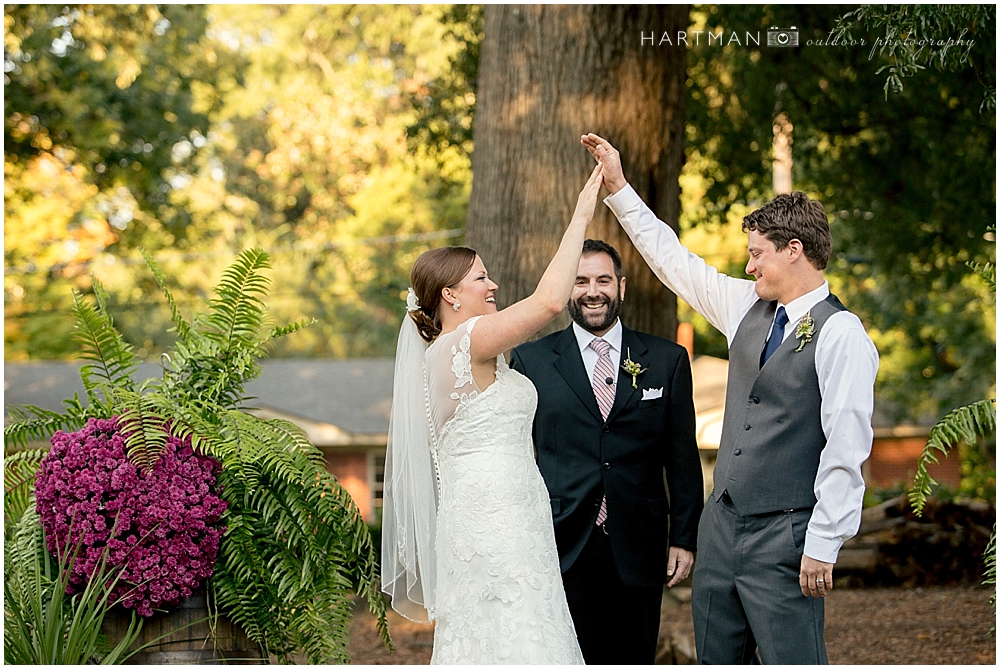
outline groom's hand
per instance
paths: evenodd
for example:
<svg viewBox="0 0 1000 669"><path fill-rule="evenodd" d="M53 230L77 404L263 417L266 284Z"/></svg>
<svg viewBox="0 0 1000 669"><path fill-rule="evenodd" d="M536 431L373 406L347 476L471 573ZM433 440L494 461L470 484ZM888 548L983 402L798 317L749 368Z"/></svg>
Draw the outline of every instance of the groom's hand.
<svg viewBox="0 0 1000 669"><path fill-rule="evenodd" d="M833 570L834 564L820 561L809 557L803 554L801 561L799 582L801 590L804 596L825 597L827 593L833 589Z"/></svg>
<svg viewBox="0 0 1000 669"><path fill-rule="evenodd" d="M670 547L668 553L667 575L670 579L667 584L668 587L672 587L687 578L690 574L694 559L694 554L690 551L676 547Z"/></svg>
<svg viewBox="0 0 1000 669"><path fill-rule="evenodd" d="M603 171L604 183L611 194L615 194L627 185L622 169L619 152L606 140L592 133L581 136L581 141L597 162L603 163Z"/></svg>

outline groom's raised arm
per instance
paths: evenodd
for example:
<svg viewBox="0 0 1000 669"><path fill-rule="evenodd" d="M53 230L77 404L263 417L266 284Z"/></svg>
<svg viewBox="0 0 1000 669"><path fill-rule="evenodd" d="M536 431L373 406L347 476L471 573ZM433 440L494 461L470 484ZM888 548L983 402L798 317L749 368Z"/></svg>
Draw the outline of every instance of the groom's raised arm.
<svg viewBox="0 0 1000 669"><path fill-rule="evenodd" d="M662 283L687 302L731 341L742 318L757 299L753 282L724 275L682 245L673 229L658 218L645 204L624 178L619 153L608 141L594 134L582 135L581 142L595 159L603 163L603 181L611 194L604 202L615 215L639 252Z"/></svg>

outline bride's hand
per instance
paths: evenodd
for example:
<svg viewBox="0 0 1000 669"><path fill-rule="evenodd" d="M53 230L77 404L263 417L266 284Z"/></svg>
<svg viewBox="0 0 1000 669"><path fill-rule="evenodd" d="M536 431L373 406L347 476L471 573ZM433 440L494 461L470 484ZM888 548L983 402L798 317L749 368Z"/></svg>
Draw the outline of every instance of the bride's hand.
<svg viewBox="0 0 1000 669"><path fill-rule="evenodd" d="M581 221L585 224L589 224L593 218L596 206L599 191L603 181L602 171L603 165L599 161L582 190L578 198L576 209L573 216L572 222Z"/></svg>

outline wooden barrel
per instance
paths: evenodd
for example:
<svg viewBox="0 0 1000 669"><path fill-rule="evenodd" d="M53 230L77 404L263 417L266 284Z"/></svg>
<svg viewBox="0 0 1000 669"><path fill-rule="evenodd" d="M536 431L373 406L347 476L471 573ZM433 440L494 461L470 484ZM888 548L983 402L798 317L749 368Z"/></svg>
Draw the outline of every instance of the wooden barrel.
<svg viewBox="0 0 1000 669"><path fill-rule="evenodd" d="M213 638L210 631L205 591L203 587L167 612L158 612L146 619L140 635L133 648L139 647L167 634L163 639L135 654L127 660L126 664L267 664L258 645L252 641L240 627L221 615L216 619L216 633ZM108 613L104 622L104 631L109 643L112 647L125 636L132 612L115 605Z"/></svg>

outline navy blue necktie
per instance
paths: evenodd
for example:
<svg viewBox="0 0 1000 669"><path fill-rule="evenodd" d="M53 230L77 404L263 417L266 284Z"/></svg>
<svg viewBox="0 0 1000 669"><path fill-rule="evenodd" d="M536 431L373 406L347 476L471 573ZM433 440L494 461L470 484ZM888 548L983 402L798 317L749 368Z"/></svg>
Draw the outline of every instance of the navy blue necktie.
<svg viewBox="0 0 1000 669"><path fill-rule="evenodd" d="M784 307L778 307L768 340L761 357L760 367L762 367L771 356L778 348L783 340L785 326L789 320Z"/></svg>

